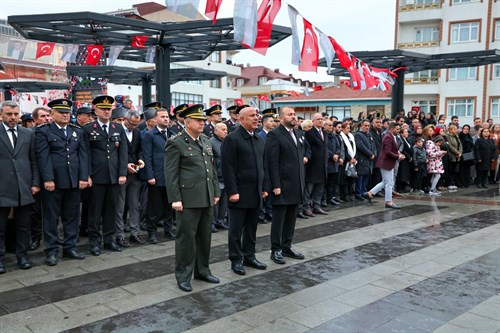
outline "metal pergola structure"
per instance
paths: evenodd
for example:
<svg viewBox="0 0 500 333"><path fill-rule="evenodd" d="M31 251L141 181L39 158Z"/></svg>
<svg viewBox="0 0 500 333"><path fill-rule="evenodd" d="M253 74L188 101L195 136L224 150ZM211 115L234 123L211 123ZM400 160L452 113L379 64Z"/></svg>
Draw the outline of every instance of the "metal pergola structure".
<svg viewBox="0 0 500 333"><path fill-rule="evenodd" d="M405 67L405 69L397 72L398 76L392 90L392 116L396 115L403 105L404 87L404 74L427 70L481 66L496 63L500 63L500 51L499 49L439 54L426 54L396 49L395 50L375 51L361 51L351 52L357 59L361 59L367 64L381 68L392 68ZM328 72L329 75L344 76L349 76L348 71L341 66L337 57L332 62L331 68ZM319 60L319 66L327 67L325 57Z"/></svg>
<svg viewBox="0 0 500 333"><path fill-rule="evenodd" d="M148 36L145 46L156 46L156 81L157 99L164 105L170 105L171 101L170 92L170 62L205 60L212 52L245 49L241 44L233 39L234 35L233 18L218 19L214 25L211 20L204 20L181 22L156 22L126 18L91 12L68 13L8 16L8 23L16 29L24 38L29 39L66 44L99 44L104 46L108 54L110 45L121 45L125 46L118 59L146 62L146 49L132 48L131 44L134 36ZM270 47L291 35L291 28L274 25L270 40Z"/></svg>
<svg viewBox="0 0 500 333"><path fill-rule="evenodd" d="M147 105L151 100L151 87L156 84L156 70L114 66L76 66L68 65L66 69L68 76L74 76L99 78L106 79L108 83L128 85L141 85L143 100ZM170 70L170 85L181 81L212 80L221 78L227 75L227 72L219 71L207 70L196 68L178 68Z"/></svg>
<svg viewBox="0 0 500 333"><path fill-rule="evenodd" d="M42 81L0 81L0 87L4 92L5 100L12 100L12 95L10 90L15 90L18 92L41 92L47 90L66 90L70 87L68 83L58 83Z"/></svg>

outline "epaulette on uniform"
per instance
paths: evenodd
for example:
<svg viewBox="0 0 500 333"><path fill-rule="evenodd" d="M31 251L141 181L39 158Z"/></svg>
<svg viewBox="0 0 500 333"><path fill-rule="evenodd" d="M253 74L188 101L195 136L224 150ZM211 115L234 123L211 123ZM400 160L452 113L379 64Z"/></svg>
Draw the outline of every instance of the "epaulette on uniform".
<svg viewBox="0 0 500 333"><path fill-rule="evenodd" d="M200 136L206 138L206 139L210 139L211 138L206 135L207 134L201 133Z"/></svg>
<svg viewBox="0 0 500 333"><path fill-rule="evenodd" d="M174 140L180 137L181 135L182 137L182 132L180 132L176 134L175 135L170 137L169 140Z"/></svg>
<svg viewBox="0 0 500 333"><path fill-rule="evenodd" d="M70 122L71 123L68 123L69 126L77 128L82 128L80 126Z"/></svg>

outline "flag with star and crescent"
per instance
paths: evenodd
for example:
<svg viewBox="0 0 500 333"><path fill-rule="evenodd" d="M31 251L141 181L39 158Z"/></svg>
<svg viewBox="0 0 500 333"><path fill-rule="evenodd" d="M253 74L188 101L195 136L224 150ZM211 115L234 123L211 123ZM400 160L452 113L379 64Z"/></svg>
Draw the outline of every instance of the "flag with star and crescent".
<svg viewBox="0 0 500 333"><path fill-rule="evenodd" d="M103 45L91 44L86 46L87 53L87 57L85 63L86 65L90 65L95 66L97 65L100 59L103 52Z"/></svg>
<svg viewBox="0 0 500 333"><path fill-rule="evenodd" d="M43 56L50 56L52 53L54 49L55 45L55 43L47 42L37 42L36 59L38 59Z"/></svg>
<svg viewBox="0 0 500 333"><path fill-rule="evenodd" d="M317 72L319 53L318 38L311 23L304 18L303 17L304 29L304 36L302 49L301 54L301 63L299 67L299 71L310 71Z"/></svg>

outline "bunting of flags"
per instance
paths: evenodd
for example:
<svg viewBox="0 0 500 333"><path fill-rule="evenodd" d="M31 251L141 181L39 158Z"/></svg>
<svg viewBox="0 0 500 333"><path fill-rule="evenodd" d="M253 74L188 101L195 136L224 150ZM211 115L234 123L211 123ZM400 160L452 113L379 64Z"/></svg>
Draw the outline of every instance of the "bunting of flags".
<svg viewBox="0 0 500 333"><path fill-rule="evenodd" d="M212 24L215 24L217 19L217 16L222 0L207 0L205 11L205 15L210 18L212 19Z"/></svg>

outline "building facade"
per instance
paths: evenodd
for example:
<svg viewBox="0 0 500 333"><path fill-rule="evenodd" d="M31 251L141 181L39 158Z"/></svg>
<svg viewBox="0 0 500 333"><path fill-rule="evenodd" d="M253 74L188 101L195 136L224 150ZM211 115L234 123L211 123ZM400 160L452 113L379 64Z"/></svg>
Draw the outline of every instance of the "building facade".
<svg viewBox="0 0 500 333"><path fill-rule="evenodd" d="M397 0L396 13L395 48L427 54L439 54L496 49L500 49L500 5L497 0ZM500 123L500 64L496 64L476 67L430 70L406 74L405 81L404 108L409 111L414 106L423 111L445 116L448 122L453 115L459 116L461 124L472 124L474 118L478 117L485 121L492 117L495 123Z"/></svg>

